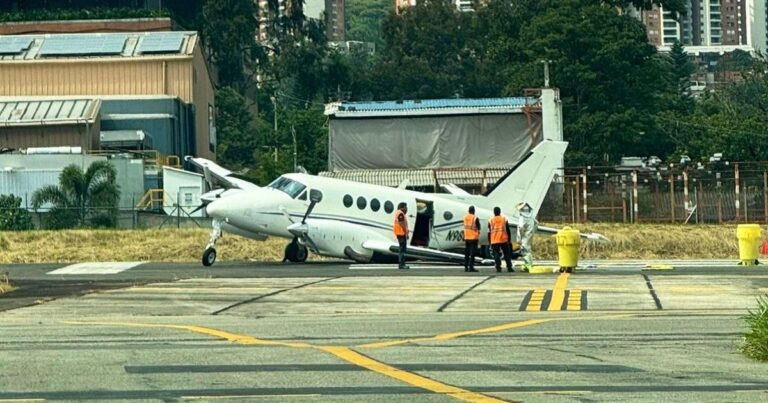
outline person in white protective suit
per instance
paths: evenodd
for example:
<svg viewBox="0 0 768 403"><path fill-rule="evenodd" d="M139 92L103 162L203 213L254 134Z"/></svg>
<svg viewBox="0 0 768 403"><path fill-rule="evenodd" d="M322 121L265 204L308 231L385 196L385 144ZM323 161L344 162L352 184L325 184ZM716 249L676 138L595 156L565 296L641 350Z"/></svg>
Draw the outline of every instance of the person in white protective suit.
<svg viewBox="0 0 768 403"><path fill-rule="evenodd" d="M534 216L532 207L527 202L521 202L516 206L518 211L517 238L521 246L521 254L524 260L525 271L529 271L531 269L533 261L532 250L532 238L537 228L538 223Z"/></svg>

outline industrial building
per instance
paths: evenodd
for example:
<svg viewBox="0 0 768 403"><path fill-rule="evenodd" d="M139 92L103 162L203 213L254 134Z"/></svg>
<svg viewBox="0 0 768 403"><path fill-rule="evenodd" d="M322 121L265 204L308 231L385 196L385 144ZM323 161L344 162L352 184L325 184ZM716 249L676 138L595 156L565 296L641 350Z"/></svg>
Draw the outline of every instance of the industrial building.
<svg viewBox="0 0 768 403"><path fill-rule="evenodd" d="M0 96L13 97L22 106L27 98L40 97L109 97L122 96L136 99L135 104L147 103L146 96L161 96L172 100L152 102L165 102L164 110L176 109L183 119L191 119L187 132L175 134L184 138L177 141L178 146L168 146L163 152L169 154L184 153L189 149L191 154L215 160L216 138L214 116L214 91L196 32L151 32L142 33L56 34L9 36L0 36ZM113 122L109 129L134 129ZM145 107L140 114L154 114L154 107ZM178 105L169 105L173 99L178 100ZM111 121L119 120L118 116Z"/></svg>
<svg viewBox="0 0 768 403"><path fill-rule="evenodd" d="M436 190L442 185L450 183L463 186L474 191L486 188L497 180L533 147L544 139L562 140L562 115L558 90L546 88L524 97L473 99L441 99L374 102L339 102L326 105L325 113L329 118L328 171L321 175L382 185L395 186L405 180L413 187L430 187Z"/></svg>

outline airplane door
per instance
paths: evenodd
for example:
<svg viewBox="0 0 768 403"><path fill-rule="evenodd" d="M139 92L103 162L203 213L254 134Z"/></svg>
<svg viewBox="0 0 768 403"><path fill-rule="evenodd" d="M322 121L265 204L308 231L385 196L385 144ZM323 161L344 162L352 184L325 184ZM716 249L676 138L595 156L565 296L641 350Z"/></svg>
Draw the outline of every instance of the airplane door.
<svg viewBox="0 0 768 403"><path fill-rule="evenodd" d="M416 221L414 225L413 234L411 241L411 245L414 246L428 247L433 226L434 212L433 202L424 200L417 199L416 202L417 212L416 217Z"/></svg>

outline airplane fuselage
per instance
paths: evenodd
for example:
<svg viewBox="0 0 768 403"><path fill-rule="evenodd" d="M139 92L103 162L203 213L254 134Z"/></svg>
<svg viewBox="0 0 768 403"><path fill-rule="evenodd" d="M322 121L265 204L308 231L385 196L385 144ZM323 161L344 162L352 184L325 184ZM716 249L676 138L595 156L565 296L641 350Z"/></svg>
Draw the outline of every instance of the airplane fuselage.
<svg viewBox="0 0 768 403"><path fill-rule="evenodd" d="M323 196L306 219L308 237L313 241L307 244L314 253L325 256L361 260L370 260L374 253L362 246L365 241L375 240L397 242L393 233L394 211L400 202L407 203L410 244L444 251L459 250L464 247L463 232L463 218L470 205L475 205L477 217L481 220L481 244L487 244L486 225L493 212L477 204L483 201L469 195L462 200L453 200L440 195L302 174L286 174L265 188L235 191L209 204L206 209L210 216L247 233L262 234L291 239L296 236L287 229L292 224L301 221L310 205L309 190L319 191Z"/></svg>

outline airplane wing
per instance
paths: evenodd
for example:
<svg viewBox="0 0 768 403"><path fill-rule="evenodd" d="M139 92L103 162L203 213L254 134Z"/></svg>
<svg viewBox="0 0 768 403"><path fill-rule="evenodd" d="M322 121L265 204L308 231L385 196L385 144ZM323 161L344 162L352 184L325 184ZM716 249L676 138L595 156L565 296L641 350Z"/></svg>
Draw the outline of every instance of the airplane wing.
<svg viewBox="0 0 768 403"><path fill-rule="evenodd" d="M456 185L451 183L449 184L445 184L441 185L442 187L452 195L461 196L472 196L472 195L459 187Z"/></svg>
<svg viewBox="0 0 768 403"><path fill-rule="evenodd" d="M607 238L601 234L597 233L580 233L580 237L583 239L598 242L610 242L608 238ZM560 230L556 228L547 227L539 226L537 228L537 232L545 233L554 235ZM514 224L510 223L509 226L516 229L518 227Z"/></svg>
<svg viewBox="0 0 768 403"><path fill-rule="evenodd" d="M449 252L428 248L412 246L409 245L406 250L406 257L435 261L460 263L464 263L464 255L456 253ZM397 255L399 252L399 246L397 243L377 240L369 240L364 242L362 246L367 249L377 252L389 255ZM477 256L474 261L478 264L488 265L495 263L490 259L483 259Z"/></svg>
<svg viewBox="0 0 768 403"><path fill-rule="evenodd" d="M206 181L211 189L213 189L211 178L214 178L226 188L247 189L258 189L258 186L247 181L234 177L234 173L205 158L198 158L190 156L186 156L184 159L203 171Z"/></svg>

